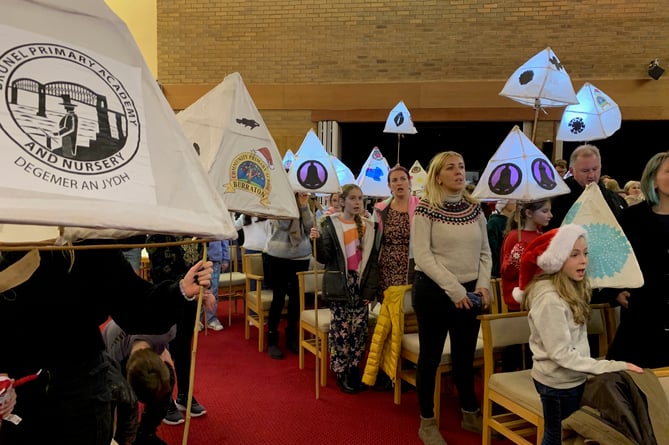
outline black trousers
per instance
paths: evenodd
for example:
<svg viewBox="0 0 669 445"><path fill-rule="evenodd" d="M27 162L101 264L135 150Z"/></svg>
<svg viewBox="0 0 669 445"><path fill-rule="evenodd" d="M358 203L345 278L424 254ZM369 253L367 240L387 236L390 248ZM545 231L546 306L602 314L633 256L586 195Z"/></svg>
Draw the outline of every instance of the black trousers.
<svg viewBox="0 0 669 445"><path fill-rule="evenodd" d="M108 369L110 365L101 352L56 369L43 370L38 380L28 383L17 389L17 404L14 412L23 419L17 426L4 420L0 429L0 445L30 445L54 443L73 445L108 445L112 438L112 394L108 384Z"/></svg>
<svg viewBox="0 0 669 445"><path fill-rule="evenodd" d="M272 280L273 298L270 310L268 322L268 332L277 332L282 310L284 306L285 297L287 294L289 298L288 309L288 322L286 332L290 335L297 335L299 318L299 283L296 273L308 270L309 266L309 260L295 260L276 257L270 255L269 257L272 274Z"/></svg>
<svg viewBox="0 0 669 445"><path fill-rule="evenodd" d="M421 416L425 418L434 418L434 396L436 372L440 362L446 337L450 333L453 378L459 397L461 408L467 411L474 411L479 408L474 389L474 373L473 364L477 339L480 325L480 321L476 317L480 314L480 309L458 309L446 293L424 273L416 271L412 291L412 302L417 318L420 347L417 366L416 385ZM475 282L463 284L468 291L474 291Z"/></svg>
<svg viewBox="0 0 669 445"><path fill-rule="evenodd" d="M184 305L184 309L177 323L177 330L175 338L169 344L169 349L174 363L178 394L187 394L189 390L189 383L190 375L192 342L193 338L197 305L197 300Z"/></svg>

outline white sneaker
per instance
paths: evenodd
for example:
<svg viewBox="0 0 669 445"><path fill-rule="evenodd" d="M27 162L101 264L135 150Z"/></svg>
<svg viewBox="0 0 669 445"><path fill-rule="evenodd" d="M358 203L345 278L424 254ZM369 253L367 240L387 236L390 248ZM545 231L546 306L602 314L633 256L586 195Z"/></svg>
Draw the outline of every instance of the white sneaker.
<svg viewBox="0 0 669 445"><path fill-rule="evenodd" d="M208 328L213 330L216 331L220 331L224 329L224 327L218 319L213 320L215 321L208 322L207 327L208 325Z"/></svg>
<svg viewBox="0 0 669 445"><path fill-rule="evenodd" d="M202 331L204 328L204 326L202 322L200 320L199 322L198 331Z"/></svg>

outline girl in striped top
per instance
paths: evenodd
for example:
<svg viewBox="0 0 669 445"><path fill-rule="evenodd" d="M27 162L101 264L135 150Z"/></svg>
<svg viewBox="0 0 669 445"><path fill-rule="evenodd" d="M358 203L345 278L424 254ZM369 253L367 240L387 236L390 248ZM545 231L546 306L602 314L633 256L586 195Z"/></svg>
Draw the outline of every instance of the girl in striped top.
<svg viewBox="0 0 669 445"><path fill-rule="evenodd" d="M332 369L337 375L337 383L342 392L355 393L361 389L361 382L359 365L364 353L368 330L369 301L374 300L378 279L377 252L374 246L375 228L373 221L361 215L364 211L362 190L356 185L350 184L344 186L340 196L343 203L343 211L324 217L320 229L312 228L311 237L317 239L316 248L318 261L324 263L329 277L337 277L341 280L345 280L346 295L334 296L328 294L331 312L331 324L328 343Z"/></svg>

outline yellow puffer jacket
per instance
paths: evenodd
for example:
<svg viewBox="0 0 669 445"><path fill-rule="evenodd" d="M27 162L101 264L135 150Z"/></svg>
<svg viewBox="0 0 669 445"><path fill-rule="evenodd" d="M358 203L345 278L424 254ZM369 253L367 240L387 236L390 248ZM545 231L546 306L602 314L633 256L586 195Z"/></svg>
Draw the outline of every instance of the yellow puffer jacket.
<svg viewBox="0 0 669 445"><path fill-rule="evenodd" d="M367 385L371 386L375 384L377 375L380 367L390 378L394 383L401 350L401 344L404 328L404 318L403 301L406 292L411 289L411 284L402 286L392 286L384 291L384 298L373 334L371 345L362 380Z"/></svg>

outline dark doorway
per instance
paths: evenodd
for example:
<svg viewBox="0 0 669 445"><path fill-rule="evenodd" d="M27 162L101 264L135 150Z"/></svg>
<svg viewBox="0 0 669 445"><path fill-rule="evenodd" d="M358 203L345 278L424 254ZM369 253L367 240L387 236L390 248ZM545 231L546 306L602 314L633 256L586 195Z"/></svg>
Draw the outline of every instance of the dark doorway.
<svg viewBox="0 0 669 445"><path fill-rule="evenodd" d="M436 122L432 123L415 123L418 134L400 136L400 164L408 168L417 160L427 170L431 158L438 152L452 150L462 154L468 171L483 171L489 160L516 123L506 122ZM340 123L342 149L341 160L357 175L374 147L378 146L391 167L397 163L398 134L382 133L386 123ZM519 121L517 125L523 125Z"/></svg>

